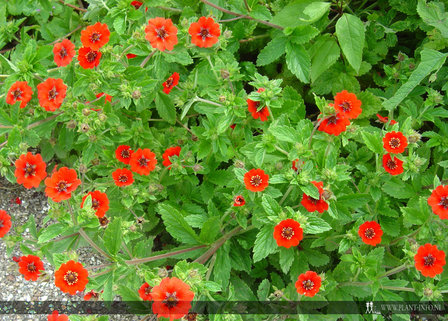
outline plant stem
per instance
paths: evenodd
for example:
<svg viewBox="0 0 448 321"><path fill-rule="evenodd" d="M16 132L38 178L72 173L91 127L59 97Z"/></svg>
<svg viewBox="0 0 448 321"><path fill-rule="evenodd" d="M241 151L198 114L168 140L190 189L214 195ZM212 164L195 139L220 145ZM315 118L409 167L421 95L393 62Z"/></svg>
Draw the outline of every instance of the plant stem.
<svg viewBox="0 0 448 321"><path fill-rule="evenodd" d="M82 8L80 8L74 5L66 3L62 0L59 0L60 3L64 5L72 8L79 11L83 12L87 12L87 10Z"/></svg>
<svg viewBox="0 0 448 321"><path fill-rule="evenodd" d="M242 228L238 226L228 233L219 239L213 244L209 250L208 250L202 255L194 261L203 264L221 247L224 243L234 235L238 233Z"/></svg>
<svg viewBox="0 0 448 321"><path fill-rule="evenodd" d="M136 259L125 261L128 265L135 265L154 261L166 258L180 254L185 253L206 247L208 245L199 245L201 246L196 246L194 247L176 251L171 252L154 256L148 257L146 258Z"/></svg>
<svg viewBox="0 0 448 321"><path fill-rule="evenodd" d="M274 145L275 149L287 156L289 156L289 153L283 149L276 145L275 146Z"/></svg>
<svg viewBox="0 0 448 321"><path fill-rule="evenodd" d="M98 252L107 258L112 259L114 259L104 251L91 239L90 238L83 229L84 228L80 228L79 232L82 237Z"/></svg>
<svg viewBox="0 0 448 321"><path fill-rule="evenodd" d="M294 187L293 185L290 185L283 196L279 203L279 205L282 205L283 203L286 199Z"/></svg>
<svg viewBox="0 0 448 321"><path fill-rule="evenodd" d="M195 100L201 102L216 106L221 107L223 107L223 105L212 101L208 100L198 97L196 97Z"/></svg>
<svg viewBox="0 0 448 321"><path fill-rule="evenodd" d="M384 286L381 286L382 289L398 291L414 292L416 291L412 288L402 287Z"/></svg>
<svg viewBox="0 0 448 321"><path fill-rule="evenodd" d="M388 271L384 274L379 277L380 278L389 276L400 272L404 270L405 270L410 267L406 263Z"/></svg>
<svg viewBox="0 0 448 321"><path fill-rule="evenodd" d="M157 50L155 50L149 54L142 62L140 66L141 68L145 68L144 67L151 57L155 54Z"/></svg>

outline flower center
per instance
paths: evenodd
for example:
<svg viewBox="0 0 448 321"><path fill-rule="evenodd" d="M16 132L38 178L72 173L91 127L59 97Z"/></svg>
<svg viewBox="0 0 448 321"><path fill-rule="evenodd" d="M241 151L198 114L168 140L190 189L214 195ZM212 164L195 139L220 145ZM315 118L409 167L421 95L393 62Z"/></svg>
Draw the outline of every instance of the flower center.
<svg viewBox="0 0 448 321"><path fill-rule="evenodd" d="M309 201L313 203L314 205L318 203L319 199L314 199L316 198L309 197Z"/></svg>
<svg viewBox="0 0 448 321"><path fill-rule="evenodd" d="M58 93L55 87L53 87L48 93L49 100L53 100L57 97Z"/></svg>
<svg viewBox="0 0 448 321"><path fill-rule="evenodd" d="M394 148L398 148L400 145L400 139L396 137L393 137L389 142L390 147Z"/></svg>
<svg viewBox="0 0 448 321"><path fill-rule="evenodd" d="M64 280L69 284L67 285L72 285L78 282L78 273L71 271L66 271L68 272L64 275Z"/></svg>
<svg viewBox="0 0 448 321"><path fill-rule="evenodd" d="M375 232L373 228L368 228L364 231L366 232L364 233L366 238L371 239L375 236Z"/></svg>
<svg viewBox="0 0 448 321"><path fill-rule="evenodd" d="M349 102L345 101L338 105L341 107L342 107L343 111L346 112L351 110L351 104Z"/></svg>
<svg viewBox="0 0 448 321"><path fill-rule="evenodd" d="M254 187L258 187L262 182L262 180L260 176L258 175L254 176L253 176L250 181L251 185L256 186Z"/></svg>
<svg viewBox="0 0 448 321"><path fill-rule="evenodd" d="M314 285L314 281L313 283L311 280L306 280L305 282L304 280L302 284L304 289L308 291L313 289Z"/></svg>
<svg viewBox="0 0 448 321"><path fill-rule="evenodd" d="M235 199L235 203L239 205L240 204L244 202L244 200L241 196L237 196Z"/></svg>
<svg viewBox="0 0 448 321"><path fill-rule="evenodd" d="M290 240L292 237L293 235L294 237L294 232L293 228L289 227L283 227L281 234L283 238Z"/></svg>
<svg viewBox="0 0 448 321"><path fill-rule="evenodd" d="M439 205L443 206L446 210L448 207L448 197L446 196L445 196L441 197L441 199Z"/></svg>
<svg viewBox="0 0 448 321"><path fill-rule="evenodd" d="M165 40L165 39L168 35L168 33L166 31L164 26L160 27L162 28L156 29L157 37L163 40Z"/></svg>
<svg viewBox="0 0 448 321"><path fill-rule="evenodd" d="M433 266L435 262L436 258L434 257L430 254L428 254L428 255L424 257L424 265L427 266Z"/></svg>
<svg viewBox="0 0 448 321"><path fill-rule="evenodd" d="M92 207L93 209L97 209L100 205L99 201L95 199L93 199L92 202Z"/></svg>
<svg viewBox="0 0 448 321"><path fill-rule="evenodd" d="M337 123L337 118L336 116L332 116L328 118L327 123L328 124L329 124L333 125Z"/></svg>
<svg viewBox="0 0 448 321"><path fill-rule="evenodd" d="M171 87L173 85L174 79L171 77L169 77L166 82L167 87Z"/></svg>
<svg viewBox="0 0 448 321"><path fill-rule="evenodd" d="M62 48L59 53L60 57L63 58L64 58L68 55L66 49L64 48Z"/></svg>
<svg viewBox="0 0 448 321"><path fill-rule="evenodd" d="M125 175L120 175L118 180L121 182L123 182L123 183L128 181L128 177Z"/></svg>
<svg viewBox="0 0 448 321"><path fill-rule="evenodd" d="M176 292L170 293L166 292L166 298L161 302L165 303L168 307L168 308L172 308L176 306L178 302L178 299L176 295Z"/></svg>
<svg viewBox="0 0 448 321"><path fill-rule="evenodd" d="M23 94L22 90L20 90L19 88L17 89L16 90L12 92L12 94L14 98L14 99L18 100L17 99L21 98L22 92Z"/></svg>
<svg viewBox="0 0 448 321"><path fill-rule="evenodd" d="M35 168L38 166L34 164L31 164L27 163L24 170L25 172L24 176L26 177L24 178L28 178L30 176L34 176L35 174Z"/></svg>
<svg viewBox="0 0 448 321"><path fill-rule="evenodd" d="M89 63L92 63L97 58L97 54L96 52L91 50L92 51L90 51L86 54L86 58Z"/></svg>
<svg viewBox="0 0 448 321"><path fill-rule="evenodd" d="M145 292L146 295L149 295L151 292L152 288L153 287L150 286L146 287Z"/></svg>
<svg viewBox="0 0 448 321"><path fill-rule="evenodd" d="M201 28L201 31L197 34L201 37L204 42L207 37L212 37L212 36L209 32L209 30L205 28Z"/></svg>
<svg viewBox="0 0 448 321"><path fill-rule="evenodd" d="M130 156L129 150L125 149L126 150L122 150L121 153L122 158L129 158Z"/></svg>
<svg viewBox="0 0 448 321"><path fill-rule="evenodd" d="M4 223L4 221L2 220L0 220L0 228L2 228Z"/></svg>
<svg viewBox="0 0 448 321"><path fill-rule="evenodd" d="M94 34L93 32L91 36L90 39L91 37L91 42L93 42L94 43L99 41L101 37L101 34L96 32L94 32Z"/></svg>
<svg viewBox="0 0 448 321"><path fill-rule="evenodd" d="M389 169L394 170L398 167L396 162L394 160L390 159L388 160L386 165Z"/></svg>
<svg viewBox="0 0 448 321"><path fill-rule="evenodd" d="M31 263L27 265L27 270L30 272L34 272L38 269L37 268L34 264L35 263Z"/></svg>
<svg viewBox="0 0 448 321"><path fill-rule="evenodd" d="M147 159L143 157L139 159L138 162L140 166L145 167L146 167L148 163L148 159Z"/></svg>
<svg viewBox="0 0 448 321"><path fill-rule="evenodd" d="M66 192L68 187L72 184L69 184L65 181L60 181L57 185L56 190L57 188L58 192Z"/></svg>

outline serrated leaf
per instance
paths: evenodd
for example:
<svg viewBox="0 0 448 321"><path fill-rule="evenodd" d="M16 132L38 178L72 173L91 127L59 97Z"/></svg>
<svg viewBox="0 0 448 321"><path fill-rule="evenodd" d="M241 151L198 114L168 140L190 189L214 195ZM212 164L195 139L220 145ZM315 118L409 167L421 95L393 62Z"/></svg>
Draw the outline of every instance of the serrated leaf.
<svg viewBox="0 0 448 321"><path fill-rule="evenodd" d="M160 212L164 223L168 232L178 241L187 244L196 244L200 243L200 239L193 230L188 224L185 220L181 213L176 209L170 205L166 204L158 204L158 212Z"/></svg>
<svg viewBox="0 0 448 321"><path fill-rule="evenodd" d="M320 198L319 190L318 189L314 184L310 183L306 185L301 185L300 187L303 192L304 193L308 196L317 200Z"/></svg>
<svg viewBox="0 0 448 321"><path fill-rule="evenodd" d="M444 38L448 38L448 14L445 10L443 2L433 1L428 3L424 0L419 0L417 6L417 12L424 22L438 29L441 33Z"/></svg>
<svg viewBox="0 0 448 321"><path fill-rule="evenodd" d="M319 37L310 50L312 54L311 59L311 81L313 82L339 59L340 55L340 50L338 45L335 39L327 35Z"/></svg>
<svg viewBox="0 0 448 321"><path fill-rule="evenodd" d="M415 193L412 188L412 187L407 184L406 183L399 180L393 179L391 179L383 185L382 190L389 195L395 198L402 199L410 198L415 195Z"/></svg>
<svg viewBox="0 0 448 321"><path fill-rule="evenodd" d="M285 50L287 39L286 37L277 37L272 40L262 49L258 55L257 60L257 64L258 66L262 66L267 65L273 62L282 56L285 52Z"/></svg>
<svg viewBox="0 0 448 321"><path fill-rule="evenodd" d="M261 228L257 235L254 246L253 251L253 263L257 262L263 259L273 252L275 252L278 247L276 242L273 236L274 226L270 225L266 225Z"/></svg>
<svg viewBox="0 0 448 321"><path fill-rule="evenodd" d="M270 283L268 279L264 279L259 285L258 287L257 294L259 301L266 301L269 295L270 291Z"/></svg>
<svg viewBox="0 0 448 321"><path fill-rule="evenodd" d="M176 111L173 102L169 96L163 93L159 92L156 96L156 107L157 111L162 118L171 124L174 124L176 120Z"/></svg>
<svg viewBox="0 0 448 321"><path fill-rule="evenodd" d="M226 170L215 170L210 173L207 177L207 179L211 182L216 185L223 186L227 185L231 182L232 178L232 173Z"/></svg>
<svg viewBox="0 0 448 321"><path fill-rule="evenodd" d="M310 234L318 234L332 229L330 225L327 222L320 218L312 216L308 217L307 216L307 221L303 229L304 232Z"/></svg>
<svg viewBox="0 0 448 321"><path fill-rule="evenodd" d="M263 193L262 200L262 205L266 213L271 216L278 216L282 211L282 209L275 199L273 199L270 195L264 194Z"/></svg>
<svg viewBox="0 0 448 321"><path fill-rule="evenodd" d="M379 132L374 133L364 132L366 131L361 131L361 135L367 147L370 150L375 153L381 155L383 152L383 145L382 138L379 133Z"/></svg>
<svg viewBox="0 0 448 321"><path fill-rule="evenodd" d="M125 33L126 29L126 23L124 17L120 16L119 17L115 17L113 24L114 28L117 33L121 35Z"/></svg>
<svg viewBox="0 0 448 321"><path fill-rule="evenodd" d="M294 248L289 248L289 249L282 247L280 249L280 254L279 252L280 258L279 263L283 273L287 274L289 271L291 267L294 260Z"/></svg>
<svg viewBox="0 0 448 321"><path fill-rule="evenodd" d="M298 140L297 136L298 136L297 132L292 128L287 126L277 125L279 126L270 126L269 130L278 140L288 142L295 142Z"/></svg>
<svg viewBox="0 0 448 321"><path fill-rule="evenodd" d="M286 61L288 69L300 80L305 83L309 83L310 79L311 59L308 53L302 45L290 43L287 43L286 48Z"/></svg>
<svg viewBox="0 0 448 321"><path fill-rule="evenodd" d="M329 258L328 255L325 254L315 250L306 250L306 252L305 253L308 260L308 263L313 266L317 267L325 265L329 262Z"/></svg>
<svg viewBox="0 0 448 321"><path fill-rule="evenodd" d="M39 230L40 234L38 238L38 243L44 243L50 240L63 233L67 227L65 224L60 223L56 223L45 228L46 229Z"/></svg>
<svg viewBox="0 0 448 321"><path fill-rule="evenodd" d="M354 69L358 73L361 66L362 58L362 54L364 46L365 38L365 32L364 25L359 18L355 16L350 14L344 13L338 20L335 27L338 40L342 50L349 63Z"/></svg>
<svg viewBox="0 0 448 321"><path fill-rule="evenodd" d="M229 253L230 249L229 242L227 242L222 246L220 247L216 253L216 257L215 264L213 271L214 281L221 285L222 289L227 289L229 283L231 268Z"/></svg>
<svg viewBox="0 0 448 321"><path fill-rule="evenodd" d="M120 217L114 217L113 221L108 225L105 232L104 233L103 239L104 241L104 245L111 255L115 256L119 251L121 246L122 238L121 225L122 225Z"/></svg>
<svg viewBox="0 0 448 321"><path fill-rule="evenodd" d="M219 232L220 221L218 217L211 217L203 224L202 229L199 236L200 239L203 243L208 244L212 243L216 238Z"/></svg>

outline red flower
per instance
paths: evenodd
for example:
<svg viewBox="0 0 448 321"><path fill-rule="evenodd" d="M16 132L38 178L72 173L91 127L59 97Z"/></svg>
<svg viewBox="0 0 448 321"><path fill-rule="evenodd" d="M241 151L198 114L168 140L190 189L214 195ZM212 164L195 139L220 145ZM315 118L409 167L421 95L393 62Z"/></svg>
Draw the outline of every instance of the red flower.
<svg viewBox="0 0 448 321"><path fill-rule="evenodd" d="M0 238L4 237L7 234L10 229L12 225L11 221L11 217L8 215L6 211L2 210L0 210Z"/></svg>
<svg viewBox="0 0 448 321"><path fill-rule="evenodd" d="M236 207L245 205L245 200L243 196L241 195L237 195L236 197L235 195L234 202L233 206L237 206Z"/></svg>
<svg viewBox="0 0 448 321"><path fill-rule="evenodd" d="M59 169L59 170L52 174L51 178L46 178L45 181L46 188L44 193L49 197L55 202L60 202L67 199L71 198L71 193L81 184L81 180L78 179L76 171L73 169L68 169L67 167L63 167Z"/></svg>
<svg viewBox="0 0 448 321"><path fill-rule="evenodd" d="M163 91L167 94L169 94L172 89L178 84L180 76L179 75L177 72L174 72L162 85L164 86Z"/></svg>
<svg viewBox="0 0 448 321"><path fill-rule="evenodd" d="M130 146L125 145L121 145L116 149L115 153L117 160L125 164L129 164L133 151L133 150L130 149Z"/></svg>
<svg viewBox="0 0 448 321"><path fill-rule="evenodd" d="M81 41L84 47L88 47L95 51L97 51L103 46L109 42L110 32L108 28L107 24L102 24L98 21L96 24L89 26L84 30L81 31Z"/></svg>
<svg viewBox="0 0 448 321"><path fill-rule="evenodd" d="M91 195L92 204L92 208L96 211L95 215L100 218L104 217L109 208L109 200L106 193L105 193L98 191L89 192L89 193L83 197L81 205L81 208L83 208L84 202L88 195Z"/></svg>
<svg viewBox="0 0 448 321"><path fill-rule="evenodd" d="M383 139L383 145L387 152L396 154L398 153L402 153L408 145L407 140L407 139L401 132L397 132L393 131L392 132L386 133L385 137Z"/></svg>
<svg viewBox="0 0 448 321"><path fill-rule="evenodd" d="M420 271L424 277L429 277L434 278L437 274L441 274L446 263L445 258L445 254L443 250L438 250L436 245L432 245L427 242L424 246L420 246L417 253L414 257L416 269Z"/></svg>
<svg viewBox="0 0 448 321"><path fill-rule="evenodd" d="M377 114L376 113L377 119L378 117L379 122L383 123L387 123L388 121L388 117L382 117L381 115ZM395 120L391 120L390 123L390 125L393 125L397 123Z"/></svg>
<svg viewBox="0 0 448 321"><path fill-rule="evenodd" d="M432 191L431 195L428 199L427 201L430 206L431 206L433 213L437 215L442 219L448 219L448 186L443 186L441 185Z"/></svg>
<svg viewBox="0 0 448 321"><path fill-rule="evenodd" d="M132 1L131 3L132 7L133 5L136 10L137 10L144 4L140 1Z"/></svg>
<svg viewBox="0 0 448 321"><path fill-rule="evenodd" d="M66 39L59 43L56 43L53 48L54 58L54 60L58 67L60 67L67 66L72 60L75 55L76 51L75 50L75 46L70 40Z"/></svg>
<svg viewBox="0 0 448 321"><path fill-rule="evenodd" d="M118 169L112 173L112 176L116 185L120 187L125 186L131 185L134 181L132 172L129 170L124 168L122 169Z"/></svg>
<svg viewBox="0 0 448 321"><path fill-rule="evenodd" d="M60 315L59 316L59 312L56 310L50 315L48 315L48 321L69 321L69 320L68 316L64 314Z"/></svg>
<svg viewBox="0 0 448 321"><path fill-rule="evenodd" d="M265 174L265 172L261 169L253 169L245 173L244 178L244 182L247 189L254 192L263 191L268 185L269 175Z"/></svg>
<svg viewBox="0 0 448 321"><path fill-rule="evenodd" d="M169 278L167 277L162 279L161 283L152 289L152 299L155 301L152 305L153 313L158 315L158 317L165 317L170 319L170 321L182 318L188 312L191 307L191 302L194 297L194 292L190 291L190 286L179 279L175 277Z"/></svg>
<svg viewBox="0 0 448 321"><path fill-rule="evenodd" d="M381 227L377 222L373 221L369 221L362 224L359 228L358 233L364 243L370 245L375 246L381 242L381 237L383 234Z"/></svg>
<svg viewBox="0 0 448 321"><path fill-rule="evenodd" d="M100 51L96 51L90 48L86 47L81 47L78 52L78 59L80 66L84 68L85 69L91 69L99 65L102 54Z"/></svg>
<svg viewBox="0 0 448 321"><path fill-rule="evenodd" d="M47 175L46 168L46 164L43 160L40 154L33 155L30 151L26 154L21 155L16 161L15 164L16 169L14 174L17 179L17 184L23 184L25 188L30 189L33 187L38 187L40 183Z"/></svg>
<svg viewBox="0 0 448 321"><path fill-rule="evenodd" d="M142 299L146 301L151 301L152 299L151 290L154 288L149 285L149 284L145 282L140 288L138 291L139 294Z"/></svg>
<svg viewBox="0 0 448 321"><path fill-rule="evenodd" d="M169 50L173 50L174 46L178 43L177 34L177 28L173 24L171 19L166 19L159 17L149 20L147 25L145 29L146 36L145 37L150 43L152 47L161 50L159 51Z"/></svg>
<svg viewBox="0 0 448 321"><path fill-rule="evenodd" d="M127 59L131 59L137 57L137 55L135 54L130 53L126 55Z"/></svg>
<svg viewBox="0 0 448 321"><path fill-rule="evenodd" d="M43 262L41 260L38 256L30 255L26 256L22 256L18 264L19 266L19 272L24 276L25 280L29 280L36 281L40 275L44 268Z"/></svg>
<svg viewBox="0 0 448 321"><path fill-rule="evenodd" d="M323 182L319 182L313 181L311 183L317 187L319 192L319 199L315 199L303 193L303 197L301 203L306 209L307 211L312 212L316 211L316 210L320 213L322 213L327 210L328 210L329 206L328 204L322 197L323 191L324 193L323 186Z"/></svg>
<svg viewBox="0 0 448 321"><path fill-rule="evenodd" d="M402 173L403 173L403 161L395 157L392 159L390 154L385 154L383 157L383 166L386 171L392 175L398 175Z"/></svg>
<svg viewBox="0 0 448 321"><path fill-rule="evenodd" d="M27 104L31 99L33 94L32 88L28 85L27 81L16 81L10 88L6 96L6 103L13 105L18 101L20 101L20 108L25 108Z"/></svg>
<svg viewBox="0 0 448 321"><path fill-rule="evenodd" d="M297 170L298 172L300 168L301 170L301 168L305 163L305 162L298 159L292 161L292 169L297 172Z"/></svg>
<svg viewBox="0 0 448 321"><path fill-rule="evenodd" d="M104 93L102 92L97 94L96 93L96 98L101 98L99 97L105 96L105 103L107 102L111 102L112 98L112 96Z"/></svg>
<svg viewBox="0 0 448 321"><path fill-rule="evenodd" d="M261 121L266 121L269 115L269 110L266 106L259 110L259 107L261 103L260 101L254 101L250 99L247 99L248 109L248 110L252 115L253 118L256 119L260 118ZM266 89L262 88L259 88L257 92L262 92Z"/></svg>
<svg viewBox="0 0 448 321"><path fill-rule="evenodd" d="M237 124L233 124L231 125L230 126L230 127L232 130L235 129L236 125Z"/></svg>
<svg viewBox="0 0 448 321"><path fill-rule="evenodd" d="M207 48L212 46L218 42L218 38L221 33L219 25L211 18L202 17L195 23L191 24L188 31L192 38L192 43L198 46L198 47Z"/></svg>
<svg viewBox="0 0 448 321"><path fill-rule="evenodd" d="M349 119L355 119L360 115L362 111L361 106L361 101L357 99L356 95L347 91L346 89L341 92L337 93L334 99L334 106L335 110L341 114L341 116Z"/></svg>
<svg viewBox="0 0 448 321"><path fill-rule="evenodd" d="M303 238L303 230L298 222L292 219L285 219L275 226L273 236L276 241L278 246L282 246L286 248L290 248L292 246L297 246Z"/></svg>
<svg viewBox="0 0 448 321"><path fill-rule="evenodd" d="M62 291L69 294L74 295L79 291L84 291L85 288L88 282L88 272L81 263L71 260L61 265L59 269L55 273L55 285Z"/></svg>
<svg viewBox="0 0 448 321"><path fill-rule="evenodd" d="M99 294L101 293L96 292L93 290L89 291L86 295L85 293L84 299L85 301L89 301L92 297L96 300L99 298ZM103 292L102 290L101 292Z"/></svg>
<svg viewBox="0 0 448 321"><path fill-rule="evenodd" d="M67 87L60 78L56 79L52 78L48 78L46 81L37 85L39 104L47 111L54 111L60 107L66 95Z"/></svg>
<svg viewBox="0 0 448 321"><path fill-rule="evenodd" d="M21 199L18 197L16 197L15 202L16 204L21 205L22 203Z"/></svg>
<svg viewBox="0 0 448 321"><path fill-rule="evenodd" d="M176 147L171 147L165 150L165 151L162 156L164 160L162 163L165 167L166 167L170 166L172 163L170 159L170 157L174 156L178 156L180 155L181 147L179 146L174 146Z"/></svg>
<svg viewBox="0 0 448 321"><path fill-rule="evenodd" d="M298 293L306 296L311 297L315 296L317 292L318 293L321 286L321 277L315 272L311 271L307 271L307 272L299 275L298 279L295 284L296 289Z"/></svg>
<svg viewBox="0 0 448 321"><path fill-rule="evenodd" d="M149 149L139 149L133 153L130 159L129 164L131 166L131 170L141 175L148 175L154 170L157 163L157 159L155 158L155 154Z"/></svg>
<svg viewBox="0 0 448 321"><path fill-rule="evenodd" d="M341 133L345 131L347 126L350 125L350 121L346 118L340 113L338 113L338 114L330 116L324 119L317 130L325 132L331 135L337 136L341 134ZM320 119L317 120L320 121Z"/></svg>

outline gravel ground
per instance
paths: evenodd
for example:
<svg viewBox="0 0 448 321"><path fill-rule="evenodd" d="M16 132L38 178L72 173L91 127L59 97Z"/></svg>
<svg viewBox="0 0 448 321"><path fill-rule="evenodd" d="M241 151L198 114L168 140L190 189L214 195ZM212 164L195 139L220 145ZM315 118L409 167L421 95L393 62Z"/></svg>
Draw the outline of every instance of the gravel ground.
<svg viewBox="0 0 448 321"><path fill-rule="evenodd" d="M16 247L9 258L6 253L6 244L0 239L0 289L0 301L39 301L84 300L82 295L72 296L64 293L57 288L54 283L54 270L51 269L51 265L43 258L45 269L50 276L50 279L45 281L26 281L18 271L18 265L12 260L12 256L21 256L20 248ZM13 220L13 225L12 230L17 226L23 225L28 219L28 214L34 214L36 220L36 224L38 229L49 208L46 197L40 192L36 192L35 189L27 190L23 186L16 184L11 184L5 179L0 176L0 209L6 210ZM87 247L78 249L79 261L86 266L97 265L104 263L101 258L95 251ZM47 321L47 315L0 315L0 321ZM114 315L109 318L112 321L118 320L129 321L136 321L141 320L143 316L126 316ZM18 196L23 203L17 205L15 201ZM26 231L22 235L26 237L28 233Z"/></svg>

